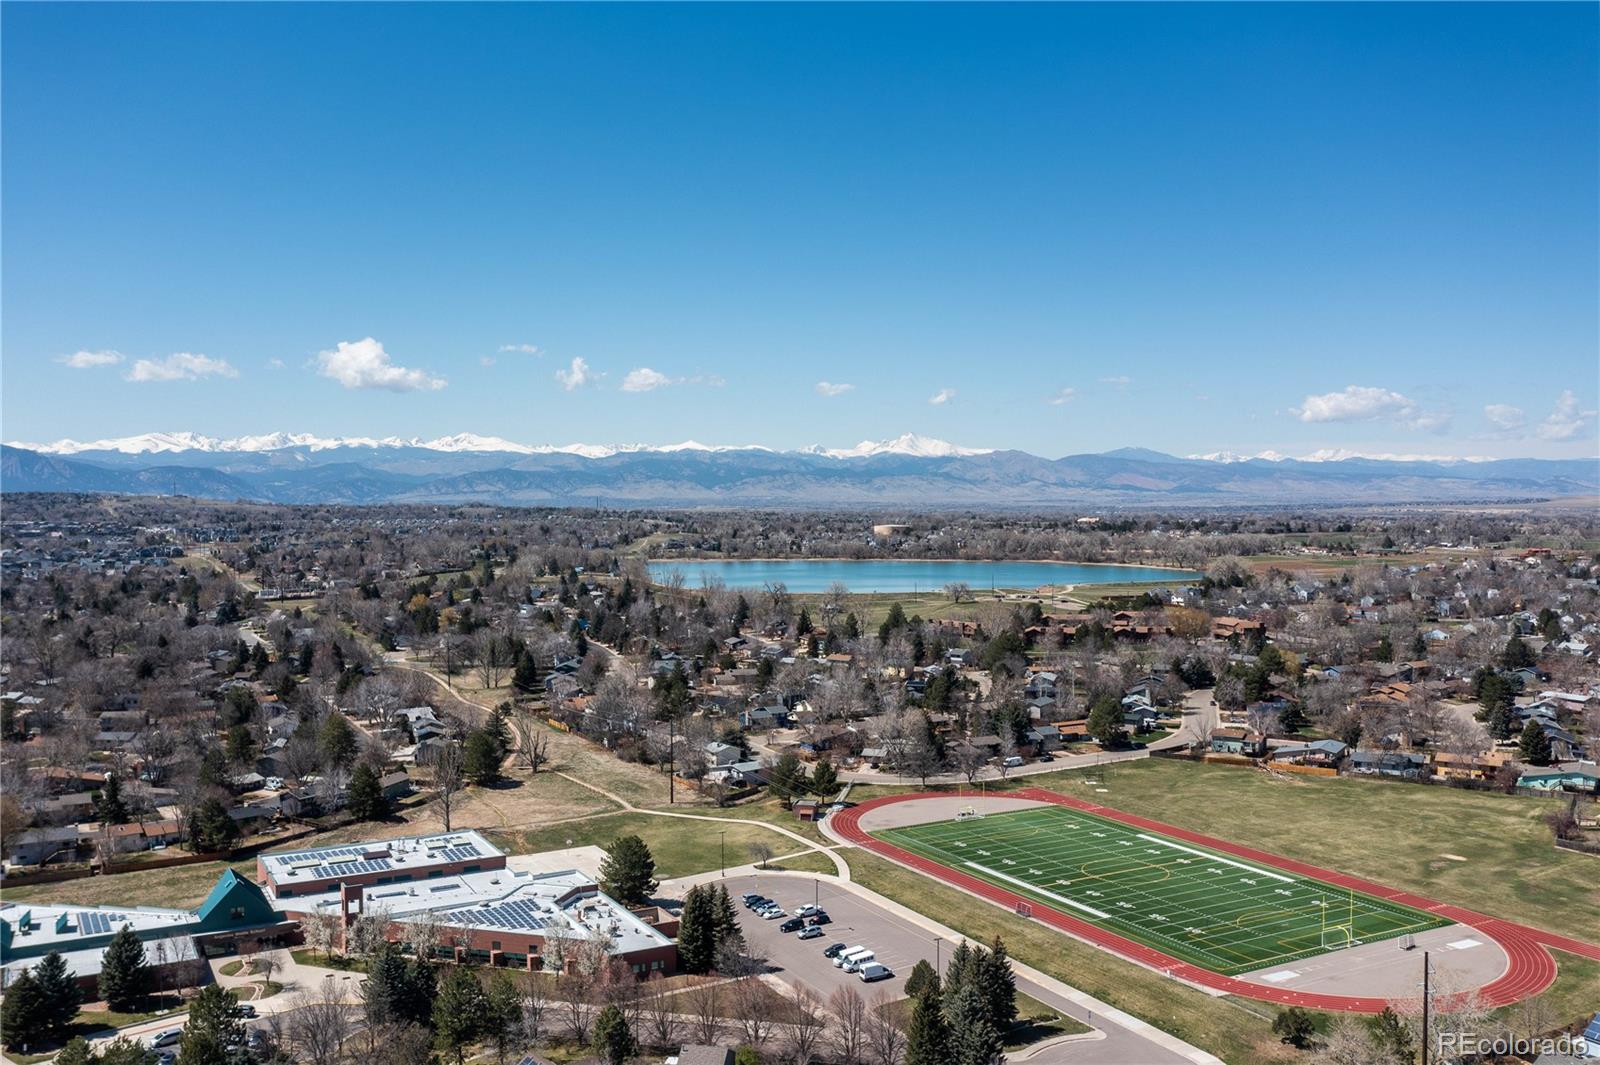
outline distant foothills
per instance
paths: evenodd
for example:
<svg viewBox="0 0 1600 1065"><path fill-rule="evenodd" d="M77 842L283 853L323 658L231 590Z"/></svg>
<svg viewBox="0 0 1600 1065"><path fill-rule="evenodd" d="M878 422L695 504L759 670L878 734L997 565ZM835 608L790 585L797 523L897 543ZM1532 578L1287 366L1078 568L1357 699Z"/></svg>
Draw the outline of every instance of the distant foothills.
<svg viewBox="0 0 1600 1065"><path fill-rule="evenodd" d="M846 448L812 447L784 452L758 446L719 447L692 442L668 446L530 445L466 433L432 439L319 437L309 434L278 433L222 439L179 431L84 442L0 445L0 491L151 494L284 503L475 503L560 506L821 507L915 505L920 508L1179 507L1506 502L1600 495L1600 459L1472 459L1323 452L1294 459L1276 454L1175 456L1136 447L1050 459L1015 450L968 448L912 434Z"/></svg>

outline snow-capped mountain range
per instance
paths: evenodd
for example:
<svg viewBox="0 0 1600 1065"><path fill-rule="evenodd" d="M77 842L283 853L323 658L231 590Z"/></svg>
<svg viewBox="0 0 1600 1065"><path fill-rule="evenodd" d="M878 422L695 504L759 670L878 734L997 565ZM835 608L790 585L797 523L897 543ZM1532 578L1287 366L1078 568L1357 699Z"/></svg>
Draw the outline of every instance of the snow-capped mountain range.
<svg viewBox="0 0 1600 1065"><path fill-rule="evenodd" d="M560 445L528 445L497 437L463 432L428 440L415 437L321 437L314 434L278 432L221 439L185 431L151 433L85 442L65 438L49 443L9 442L8 446L51 455L73 455L85 452L114 452L127 455L174 453L189 451L209 453L252 453L304 448L314 452L343 448L410 448L449 453L571 454L586 458L605 458L620 454L642 453L774 451L761 445L708 445L692 440L666 445L625 444L609 445L579 443ZM945 457L991 453L992 449L966 448L909 432L891 440L864 441L851 448L823 448L819 444L797 449L798 453L837 458L853 458L891 454L924 457Z"/></svg>
<svg viewBox="0 0 1600 1065"><path fill-rule="evenodd" d="M160 494L287 503L478 503L552 506L961 508L1263 506L1527 500L1600 494L1600 462L1588 460L1473 459L1319 452L1301 457L1218 453L1181 457L1137 447L1048 459L1017 450L967 448L914 434L842 448L810 447L784 452L756 445L712 446L692 440L668 445L527 444L469 432L436 438L325 437L303 433L272 433L223 439L176 431L102 440L0 445L0 491Z"/></svg>

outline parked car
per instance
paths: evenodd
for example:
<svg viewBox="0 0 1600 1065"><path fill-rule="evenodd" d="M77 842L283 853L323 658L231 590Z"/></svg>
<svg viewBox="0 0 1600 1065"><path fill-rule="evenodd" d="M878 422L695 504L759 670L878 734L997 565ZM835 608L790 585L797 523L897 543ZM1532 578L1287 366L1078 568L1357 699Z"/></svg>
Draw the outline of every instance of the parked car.
<svg viewBox="0 0 1600 1065"><path fill-rule="evenodd" d="M823 950L823 957L831 959L835 958L847 949L847 945L842 942L836 942L831 944Z"/></svg>
<svg viewBox="0 0 1600 1065"><path fill-rule="evenodd" d="M820 912L820 907L813 904L807 904L798 908L795 912L797 916L806 917L818 912Z"/></svg>
<svg viewBox="0 0 1600 1065"><path fill-rule="evenodd" d="M808 923L816 926L825 925L831 923L831 918L825 911L819 910L807 918Z"/></svg>
<svg viewBox="0 0 1600 1065"><path fill-rule="evenodd" d="M752 906L756 903L766 901L765 897L756 892L747 892L741 895L741 902L748 907Z"/></svg>
<svg viewBox="0 0 1600 1065"><path fill-rule="evenodd" d="M765 919L771 920L787 916L786 911L782 907L772 906L760 911L760 915Z"/></svg>
<svg viewBox="0 0 1600 1065"><path fill-rule="evenodd" d="M232 1008L232 1012L236 1017L247 1018L255 1018L257 1015L256 1007L250 1003L237 1003Z"/></svg>
<svg viewBox="0 0 1600 1065"><path fill-rule="evenodd" d="M852 955L863 953L870 953L870 949L860 944L843 949L832 956L833 963L835 967L843 968L848 958Z"/></svg>
<svg viewBox="0 0 1600 1065"><path fill-rule="evenodd" d="M791 917L783 922L779 927L780 933L786 933L798 931L805 926L805 919L798 917Z"/></svg>
<svg viewBox="0 0 1600 1065"><path fill-rule="evenodd" d="M809 924L800 930L797 939L805 940L823 937L823 931L817 924Z"/></svg>
<svg viewBox="0 0 1600 1065"><path fill-rule="evenodd" d="M181 1041L183 1032L181 1028L171 1028L159 1032L151 1041L151 1047L158 1048L175 1045Z"/></svg>
<svg viewBox="0 0 1600 1065"><path fill-rule="evenodd" d="M1003 765L1008 768L1015 768L1024 765L1024 760L1021 756L1013 755L1004 759Z"/></svg>
<svg viewBox="0 0 1600 1065"><path fill-rule="evenodd" d="M858 975L863 982L872 982L893 977L894 973L888 967L876 962L870 962L861 966L858 971Z"/></svg>

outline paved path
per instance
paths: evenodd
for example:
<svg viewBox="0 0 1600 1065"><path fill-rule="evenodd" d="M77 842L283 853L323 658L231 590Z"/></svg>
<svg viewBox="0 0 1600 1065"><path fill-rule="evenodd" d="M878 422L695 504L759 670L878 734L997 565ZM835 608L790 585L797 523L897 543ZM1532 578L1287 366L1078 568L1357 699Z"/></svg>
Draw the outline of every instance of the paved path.
<svg viewBox="0 0 1600 1065"><path fill-rule="evenodd" d="M1552 948L1600 961L1600 946L1506 921L1357 878L1042 789L1032 788L1007 794L1011 798L1032 799L1079 809L1226 853L1423 910L1469 926L1498 943L1511 961L1505 973L1476 991L1479 1000L1488 1007L1504 1006L1541 993L1553 983L1557 974ZM1265 986L1217 974L1090 923L870 836L858 824L862 814L881 805L933 796L912 793L874 799L834 815L824 824L832 835L1009 909L1028 901L1035 919L1170 977L1219 994L1232 994L1269 1002L1336 1011L1376 1013L1393 1004L1386 998L1311 993Z"/></svg>

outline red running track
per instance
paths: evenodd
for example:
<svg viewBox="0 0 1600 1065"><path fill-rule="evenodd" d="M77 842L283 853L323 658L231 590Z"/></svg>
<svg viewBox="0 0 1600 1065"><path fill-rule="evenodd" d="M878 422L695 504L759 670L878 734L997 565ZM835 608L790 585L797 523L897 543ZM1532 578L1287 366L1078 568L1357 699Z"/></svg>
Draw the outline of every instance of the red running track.
<svg viewBox="0 0 1600 1065"><path fill-rule="evenodd" d="M1541 993L1555 981L1557 970L1551 947L1600 961L1600 946L1499 919L1343 874L1038 788L1003 793L1003 797L1029 799L1082 810L1188 842L1430 912L1471 927L1501 946L1510 961L1505 972L1478 990L1478 1000L1487 1007L1503 1006ZM1010 909L1026 901L1035 919L1124 957L1192 983L1219 991L1269 1002L1326 1010L1369 1013L1381 1012L1393 1000L1379 997L1307 993L1251 983L1207 970L1093 924L871 836L860 827L860 818L868 811L888 804L940 796L936 793L913 793L872 799L830 816L831 831L842 839Z"/></svg>

